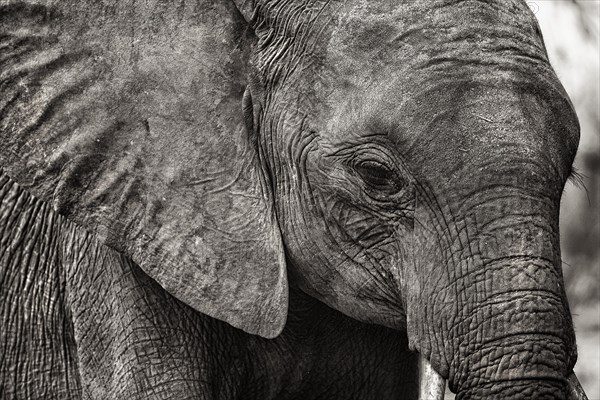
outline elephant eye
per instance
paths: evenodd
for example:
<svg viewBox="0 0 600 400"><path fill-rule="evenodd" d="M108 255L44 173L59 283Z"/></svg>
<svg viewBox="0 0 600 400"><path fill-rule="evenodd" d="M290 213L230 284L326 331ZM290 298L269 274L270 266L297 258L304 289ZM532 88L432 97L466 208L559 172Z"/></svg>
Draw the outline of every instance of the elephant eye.
<svg viewBox="0 0 600 400"><path fill-rule="evenodd" d="M397 175L394 171L378 161L363 161L355 166L355 170L365 183L367 183L371 188L387 194L393 194L399 191L402 186Z"/></svg>

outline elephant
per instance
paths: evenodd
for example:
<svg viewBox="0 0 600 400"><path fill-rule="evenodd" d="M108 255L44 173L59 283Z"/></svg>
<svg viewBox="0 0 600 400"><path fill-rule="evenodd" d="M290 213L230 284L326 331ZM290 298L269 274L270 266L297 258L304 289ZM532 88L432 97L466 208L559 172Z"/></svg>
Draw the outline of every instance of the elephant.
<svg viewBox="0 0 600 400"><path fill-rule="evenodd" d="M579 140L579 124L571 102L551 66L535 16L522 0L417 0L406 2L351 0L298 0L94 1L0 0L0 305L0 398L89 399L442 399L446 383L459 399L585 399L573 370L577 357L573 325L562 278L558 223L561 192L570 175Z"/></svg>

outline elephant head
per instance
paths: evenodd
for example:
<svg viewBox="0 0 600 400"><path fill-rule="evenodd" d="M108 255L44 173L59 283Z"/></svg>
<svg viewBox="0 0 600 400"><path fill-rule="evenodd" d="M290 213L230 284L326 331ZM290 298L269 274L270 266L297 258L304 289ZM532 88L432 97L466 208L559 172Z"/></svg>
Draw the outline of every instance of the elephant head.
<svg viewBox="0 0 600 400"><path fill-rule="evenodd" d="M422 396L445 378L460 398L565 398L574 385L575 339L562 279L558 232L558 213L562 188L569 177L578 142L578 122L570 101L549 64L537 22L523 1L414 1L402 3L327 0L206 2L193 6L160 2L134 7L129 2L40 5L3 4L9 34L3 36L9 50L2 73L1 164L17 182L133 260L168 291L197 310L264 338L278 336L286 321L288 276L308 293L353 318L398 329L408 335L410 346L425 358Z"/></svg>

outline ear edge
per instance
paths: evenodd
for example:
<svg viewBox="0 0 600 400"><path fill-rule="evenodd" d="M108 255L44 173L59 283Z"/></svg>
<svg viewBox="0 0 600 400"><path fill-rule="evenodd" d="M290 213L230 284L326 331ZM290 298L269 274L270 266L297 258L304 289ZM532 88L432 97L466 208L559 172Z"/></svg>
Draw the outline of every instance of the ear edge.
<svg viewBox="0 0 600 400"><path fill-rule="evenodd" d="M203 281L185 274L186 268L176 269L185 272L181 274L174 274L173 264L170 269L168 264L162 265L158 269L152 261L152 258L142 259L138 256L131 257L133 261L138 263L144 272L159 283L164 289L176 298L197 311L201 313L226 323L249 334L256 335L268 339L272 339L278 337L286 326L289 294L284 253L280 252L276 260L271 260L277 263L279 273L276 280L276 284L271 285L270 295L243 303L235 302L224 302L221 298L214 299L206 295L206 291L210 291L211 287L203 287ZM165 270L170 270L170 273L164 273ZM253 264L246 267L252 268Z"/></svg>

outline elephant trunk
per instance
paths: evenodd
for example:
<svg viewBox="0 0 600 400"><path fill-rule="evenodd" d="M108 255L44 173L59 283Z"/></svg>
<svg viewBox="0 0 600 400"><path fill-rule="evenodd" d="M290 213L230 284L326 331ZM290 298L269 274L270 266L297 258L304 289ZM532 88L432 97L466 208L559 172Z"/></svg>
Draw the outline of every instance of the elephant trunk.
<svg viewBox="0 0 600 400"><path fill-rule="evenodd" d="M474 266L471 273L458 277L459 284L474 301L468 301L460 316L459 330L451 334L456 344L457 356L449 366L454 376L452 384L460 399L490 399L494 398L519 399L566 399L569 391L567 378L576 359L574 331L563 283L557 229L548 222L547 213L540 214L539 210L548 209L535 199L525 202L520 198L521 209L510 212L502 204L476 211L475 218L484 223L474 230L479 238L477 250L472 251L468 261ZM502 216L495 218L494 213L499 210Z"/></svg>
<svg viewBox="0 0 600 400"><path fill-rule="evenodd" d="M433 257L426 263L432 265L425 275L408 300L409 304L419 303L417 307L409 306L408 322L409 337L414 347L425 356L440 375L448 378L450 389L458 395L456 399L567 399L570 392L575 392L568 378L576 359L574 332L563 283L557 227L554 222L557 212L547 199L519 194L515 196L495 191L486 199L479 198L454 210L454 224L438 237L436 248L422 245L422 258ZM440 262L450 267L440 268Z"/></svg>
<svg viewBox="0 0 600 400"><path fill-rule="evenodd" d="M446 380L434 370L429 362L423 357L419 357L419 400L444 400ZM566 400L588 400L588 399L578 379L574 373L571 373L567 379L567 395ZM462 393L461 397L471 397L469 393Z"/></svg>
<svg viewBox="0 0 600 400"><path fill-rule="evenodd" d="M463 315L462 332L456 337L458 356L451 364L454 377L452 384L460 399L486 399L495 398L528 399L536 398L565 399L568 387L566 377L572 364L573 338L569 311L561 291L559 280L555 273L556 269L544 262L530 257L520 257L514 260L489 263L483 285L479 285L478 292L488 292L467 315ZM493 290L494 281L500 283L501 290Z"/></svg>

